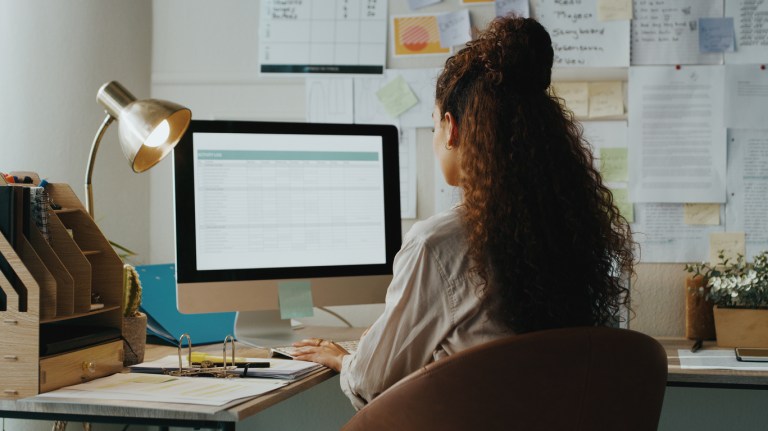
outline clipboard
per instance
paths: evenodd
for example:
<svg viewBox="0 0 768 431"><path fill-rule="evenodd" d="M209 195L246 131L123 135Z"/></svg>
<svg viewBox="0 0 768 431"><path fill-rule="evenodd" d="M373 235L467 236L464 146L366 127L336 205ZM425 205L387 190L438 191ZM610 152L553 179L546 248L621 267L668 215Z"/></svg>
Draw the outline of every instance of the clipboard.
<svg viewBox="0 0 768 431"><path fill-rule="evenodd" d="M219 343L233 332L236 312L193 314L181 314L176 307L176 287L175 264L157 264L155 265L140 265L136 267L142 286L142 303L140 310L147 314L148 325L147 332L173 345L180 343L185 346L190 337L197 344ZM190 334L181 341L183 334Z"/></svg>

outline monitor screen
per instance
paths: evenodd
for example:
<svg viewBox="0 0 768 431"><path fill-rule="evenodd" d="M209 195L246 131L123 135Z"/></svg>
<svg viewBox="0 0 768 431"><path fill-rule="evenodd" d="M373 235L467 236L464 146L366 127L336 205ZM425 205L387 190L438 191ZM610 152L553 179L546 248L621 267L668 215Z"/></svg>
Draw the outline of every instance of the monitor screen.
<svg viewBox="0 0 768 431"><path fill-rule="evenodd" d="M193 313L222 311L277 310L280 282L301 280L310 283L314 304L322 306L382 302L391 277L393 260L401 241L399 194L397 131L394 126L250 122L194 120L174 152L177 301L180 311Z"/></svg>

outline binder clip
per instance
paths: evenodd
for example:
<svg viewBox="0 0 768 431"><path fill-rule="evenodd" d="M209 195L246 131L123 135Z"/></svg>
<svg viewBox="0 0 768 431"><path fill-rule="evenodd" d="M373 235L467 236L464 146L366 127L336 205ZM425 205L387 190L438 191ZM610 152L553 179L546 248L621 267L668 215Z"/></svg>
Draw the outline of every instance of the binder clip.
<svg viewBox="0 0 768 431"><path fill-rule="evenodd" d="M202 361L199 363L193 363L191 337L186 332L179 337L178 344L178 356L179 366L177 370L168 370L166 374L174 376L195 376L225 378L232 378L238 376L234 373L236 369L235 356L235 338L231 335L227 335L224 340L222 349L223 353L222 357L223 361L222 365L215 364L209 361ZM183 355L183 342L185 339L187 343L187 367L184 366ZM231 357L227 357L227 346L231 346Z"/></svg>

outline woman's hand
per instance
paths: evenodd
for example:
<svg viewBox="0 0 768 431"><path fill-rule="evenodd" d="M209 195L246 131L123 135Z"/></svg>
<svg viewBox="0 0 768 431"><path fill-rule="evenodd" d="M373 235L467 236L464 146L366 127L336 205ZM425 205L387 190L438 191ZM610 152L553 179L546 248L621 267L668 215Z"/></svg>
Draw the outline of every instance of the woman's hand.
<svg viewBox="0 0 768 431"><path fill-rule="evenodd" d="M297 351L294 355L294 359L315 362L328 367L340 373L341 369L343 356L350 354L345 349L332 341L316 338L311 338L292 343L294 347L298 347Z"/></svg>

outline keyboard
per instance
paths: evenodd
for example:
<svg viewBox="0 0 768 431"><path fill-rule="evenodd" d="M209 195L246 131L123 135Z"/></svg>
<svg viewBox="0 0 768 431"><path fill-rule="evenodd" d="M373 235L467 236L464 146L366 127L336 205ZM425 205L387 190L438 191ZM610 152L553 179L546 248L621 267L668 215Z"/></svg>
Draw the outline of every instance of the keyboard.
<svg viewBox="0 0 768 431"><path fill-rule="evenodd" d="M277 347L274 347L271 349L273 357L277 356L278 357L285 357L293 359L298 348L291 346L281 346ZM335 341L335 343L343 348L351 354L355 353L357 351L359 340L351 340L347 341Z"/></svg>

